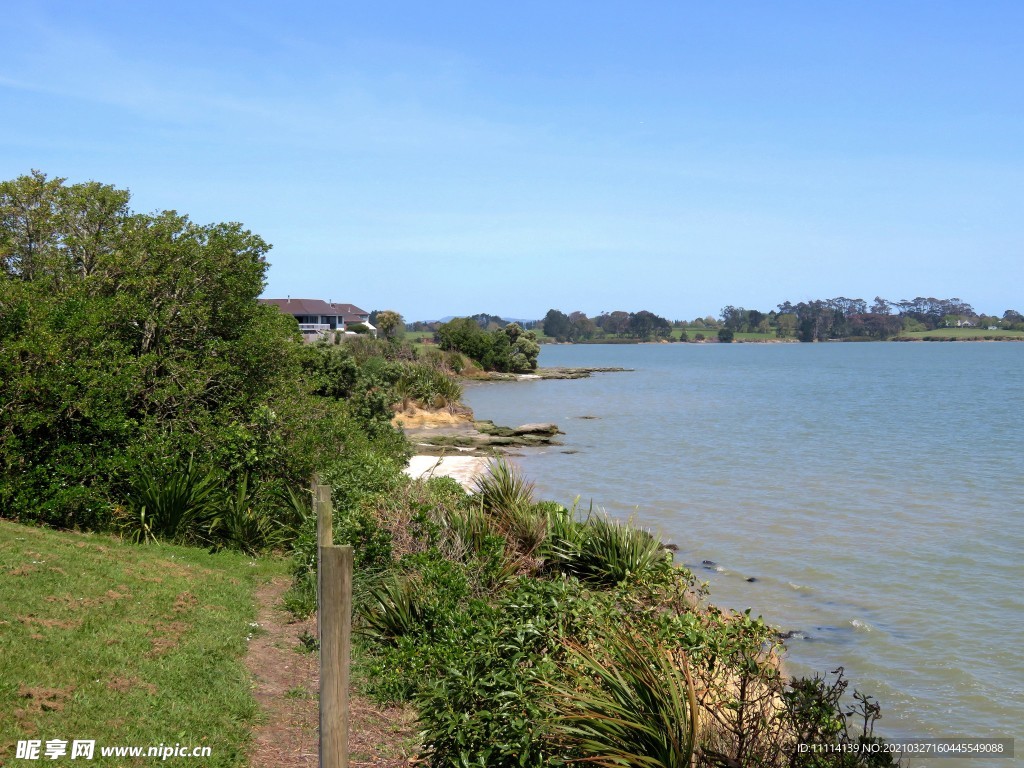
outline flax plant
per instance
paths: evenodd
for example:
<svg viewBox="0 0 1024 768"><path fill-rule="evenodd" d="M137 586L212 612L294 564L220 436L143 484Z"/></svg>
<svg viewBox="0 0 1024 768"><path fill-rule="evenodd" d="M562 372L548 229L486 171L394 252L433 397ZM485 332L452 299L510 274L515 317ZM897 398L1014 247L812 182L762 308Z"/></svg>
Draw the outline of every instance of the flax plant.
<svg viewBox="0 0 1024 768"><path fill-rule="evenodd" d="M577 645L566 644L568 679L578 681L575 689L566 684L555 690L557 715L553 735L579 762L612 768L683 768L691 764L697 742L697 702L693 683L683 653L670 650L657 641L620 630L610 637L607 653L600 654Z"/></svg>

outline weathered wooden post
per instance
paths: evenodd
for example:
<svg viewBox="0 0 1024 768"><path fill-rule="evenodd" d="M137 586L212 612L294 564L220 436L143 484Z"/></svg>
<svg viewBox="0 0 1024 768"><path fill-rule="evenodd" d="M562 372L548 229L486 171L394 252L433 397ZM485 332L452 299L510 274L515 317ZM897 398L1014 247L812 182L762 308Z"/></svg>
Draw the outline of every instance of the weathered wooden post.
<svg viewBox="0 0 1024 768"><path fill-rule="evenodd" d="M327 545L319 547L321 594L319 604L320 628L320 768L347 768L349 716L348 702L353 558L353 547Z"/></svg>
<svg viewBox="0 0 1024 768"><path fill-rule="evenodd" d="M322 600L322 584L323 572L320 556L320 547L333 545L333 510L330 486L320 484L318 473L314 478L313 490L314 494L314 509L317 519L317 585L316 590L317 610L317 631L318 641L322 641L322 617L320 611Z"/></svg>
<svg viewBox="0 0 1024 768"><path fill-rule="evenodd" d="M329 546L333 544L333 509L330 486L318 483L314 486L315 500L315 508L317 516L317 524L318 546Z"/></svg>

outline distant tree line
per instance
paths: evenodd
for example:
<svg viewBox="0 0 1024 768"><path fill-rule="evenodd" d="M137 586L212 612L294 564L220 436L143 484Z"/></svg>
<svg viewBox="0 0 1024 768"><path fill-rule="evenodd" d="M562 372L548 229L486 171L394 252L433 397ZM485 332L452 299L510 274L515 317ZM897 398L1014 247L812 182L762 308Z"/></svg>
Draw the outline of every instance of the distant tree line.
<svg viewBox="0 0 1024 768"><path fill-rule="evenodd" d="M567 313L551 308L541 320L515 323L519 331L541 330L544 336L559 342L579 343L607 341L702 341L713 339L723 342L733 341L737 334L759 334L763 336L808 342L851 338L886 340L904 333L964 327L1024 331L1024 313L1009 308L999 317L976 312L970 304L958 298L940 299L929 297L892 301L876 296L873 302L842 297L804 301L795 304L787 300L768 312L729 305L722 309L718 318L710 316L671 321L648 310L603 312L592 317L579 310ZM475 325L479 331L492 334L508 326L509 322L496 315L482 313L460 319L461 336L468 333L469 324ZM434 333L436 341L441 342L440 329L450 324L420 321L406 325L408 331Z"/></svg>
<svg viewBox="0 0 1024 768"><path fill-rule="evenodd" d="M870 305L865 300L837 297L792 303L788 300L768 312L729 305L721 310L719 318L709 317L671 321L644 310L633 313L617 311L590 318L578 310L568 315L556 309L550 309L541 323L545 335L564 342L581 342L614 339L702 341L715 336L720 342L730 342L739 334L758 334L807 342L849 338L887 340L903 333L962 327L1024 331L1024 314L1008 308L1000 318L976 312L970 304L958 298L941 299L921 296L911 300L891 301L877 296ZM678 334L671 333L673 328L680 329Z"/></svg>
<svg viewBox="0 0 1024 768"><path fill-rule="evenodd" d="M556 309L550 309L541 323L545 335L564 342L580 342L598 339L615 338L643 340L667 339L671 336L672 324L665 318L646 310L635 312L616 311L608 313L603 313L593 318L588 317L584 312L576 311L568 315Z"/></svg>
<svg viewBox="0 0 1024 768"><path fill-rule="evenodd" d="M977 313L970 304L958 298L942 299L920 297L893 302L877 296L870 305L864 299L836 298L795 303L787 301L768 313L731 306L721 309L722 326L736 333L758 332L772 334L779 338L794 338L806 342L845 338L870 338L882 340L896 336L903 332L929 331L944 328L969 327L1024 330L1024 318L1016 310L1007 310L1001 318Z"/></svg>

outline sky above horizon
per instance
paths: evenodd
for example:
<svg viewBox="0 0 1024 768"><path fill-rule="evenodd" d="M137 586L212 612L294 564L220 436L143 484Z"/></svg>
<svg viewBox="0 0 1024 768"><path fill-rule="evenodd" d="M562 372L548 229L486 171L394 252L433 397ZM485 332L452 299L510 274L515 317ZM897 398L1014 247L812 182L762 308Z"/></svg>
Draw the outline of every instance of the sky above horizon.
<svg viewBox="0 0 1024 768"><path fill-rule="evenodd" d="M5 48L0 67L0 179L11 179L35 169L76 182L92 179L131 190L135 211L179 210L198 222L239 221L272 244L266 296L320 298L401 312L408 321L482 312L522 318L542 317L549 308L588 312L647 309L674 320L714 314L727 304L768 311L781 302L840 296L866 299L961 298L985 313L1024 308L1024 2L735 2L299 3L242 2L154 4L106 0L102 3L20 2L4 10L0 23Z"/></svg>

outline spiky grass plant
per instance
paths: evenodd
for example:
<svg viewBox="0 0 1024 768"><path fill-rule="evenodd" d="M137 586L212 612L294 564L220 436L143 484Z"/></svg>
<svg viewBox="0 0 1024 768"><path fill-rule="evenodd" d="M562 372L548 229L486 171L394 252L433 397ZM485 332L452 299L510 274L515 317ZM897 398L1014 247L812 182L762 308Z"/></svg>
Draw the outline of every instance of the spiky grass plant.
<svg viewBox="0 0 1024 768"><path fill-rule="evenodd" d="M260 509L254 496L247 476L242 476L237 482L234 491L224 490L221 495L209 524L209 531L217 546L238 549L247 554L252 555L284 545L289 538L289 530L287 524L276 521L264 509Z"/></svg>
<svg viewBox="0 0 1024 768"><path fill-rule="evenodd" d="M513 549L523 557L528 557L541 547L547 536L549 523L547 512L535 505L533 500L534 484L526 480L516 467L501 457L490 463L487 472L476 480L475 487L481 508L491 516L496 526L509 541Z"/></svg>
<svg viewBox="0 0 1024 768"><path fill-rule="evenodd" d="M668 556L658 540L648 531L627 523L592 514L581 523L563 515L552 522L551 533L544 551L551 566L597 586L609 587L631 578L644 579L666 564Z"/></svg>
<svg viewBox="0 0 1024 768"><path fill-rule="evenodd" d="M417 583L407 578L395 577L386 579L368 589L363 616L364 624L363 633L367 635L383 641L392 641L399 637L406 635L423 626L427 613Z"/></svg>
<svg viewBox="0 0 1024 768"><path fill-rule="evenodd" d="M458 560L483 552L488 539L499 534L490 519L480 506L471 506L463 510L454 511L443 520L445 552Z"/></svg>
<svg viewBox="0 0 1024 768"><path fill-rule="evenodd" d="M633 576L641 578L655 570L658 565L665 561L666 555L659 542L650 532L630 524L604 517L596 517L588 521L576 565L584 579L610 585L619 583Z"/></svg>
<svg viewBox="0 0 1024 768"><path fill-rule="evenodd" d="M608 767L683 768L690 765L697 742L697 705L694 687L683 654L667 648L655 640L618 630L610 638L605 652L598 654L574 645L567 645L568 667L578 672L576 688L555 690L555 698L558 715L554 727L555 738L579 756L579 762Z"/></svg>
<svg viewBox="0 0 1024 768"><path fill-rule="evenodd" d="M486 472L476 479L474 489L484 509L498 517L522 507L527 507L533 505L534 484L526 480L520 470L500 456L490 463Z"/></svg>
<svg viewBox="0 0 1024 768"><path fill-rule="evenodd" d="M133 483L131 513L121 526L128 538L137 542L163 540L187 543L204 543L208 541L214 500L219 489L219 477L213 472L201 472L190 459L187 465L162 472L153 470L141 472Z"/></svg>
<svg viewBox="0 0 1024 768"><path fill-rule="evenodd" d="M394 389L401 399L403 408L414 402L426 408L449 408L459 403L462 396L462 387L450 374L438 367L417 363L408 363L403 366Z"/></svg>

